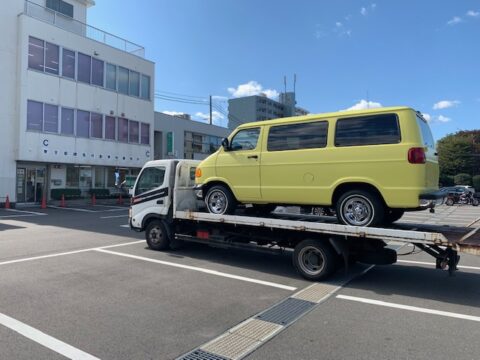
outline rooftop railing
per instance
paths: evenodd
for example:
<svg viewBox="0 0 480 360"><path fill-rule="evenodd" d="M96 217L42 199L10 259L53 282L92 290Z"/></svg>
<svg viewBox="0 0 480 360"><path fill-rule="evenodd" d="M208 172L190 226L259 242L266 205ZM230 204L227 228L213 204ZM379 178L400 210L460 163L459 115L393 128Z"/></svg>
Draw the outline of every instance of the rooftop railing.
<svg viewBox="0 0 480 360"><path fill-rule="evenodd" d="M65 30L90 39L100 42L118 49L135 55L144 58L145 54L145 49L141 46L109 33L94 27L37 4L30 1L26 0L25 5L24 13L28 16L51 24Z"/></svg>

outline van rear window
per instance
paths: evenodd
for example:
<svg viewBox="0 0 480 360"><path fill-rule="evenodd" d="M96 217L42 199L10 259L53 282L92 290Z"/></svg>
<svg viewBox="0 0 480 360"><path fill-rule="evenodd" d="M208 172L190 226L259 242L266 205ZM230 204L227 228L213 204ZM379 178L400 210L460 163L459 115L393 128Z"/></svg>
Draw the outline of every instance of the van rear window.
<svg viewBox="0 0 480 360"><path fill-rule="evenodd" d="M336 124L335 145L339 147L344 146L358 146L367 145L390 144L399 143L401 140L398 119L396 114L379 114L381 115L364 116L360 117L346 118L339 119Z"/></svg>
<svg viewBox="0 0 480 360"><path fill-rule="evenodd" d="M322 148L326 146L327 138L328 122L324 121L318 122L312 122L286 125L272 126L269 132L267 148L268 151L279 151L303 149Z"/></svg>

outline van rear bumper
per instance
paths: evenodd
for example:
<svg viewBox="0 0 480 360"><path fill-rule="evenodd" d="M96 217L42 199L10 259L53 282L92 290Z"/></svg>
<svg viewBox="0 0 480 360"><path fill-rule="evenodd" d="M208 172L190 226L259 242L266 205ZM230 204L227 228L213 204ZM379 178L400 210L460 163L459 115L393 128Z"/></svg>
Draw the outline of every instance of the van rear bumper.
<svg viewBox="0 0 480 360"><path fill-rule="evenodd" d="M433 191L435 192L430 192L422 194L419 196L420 204L420 208L426 209L429 208L434 208L435 206L443 204L445 197L446 196L444 192L438 191Z"/></svg>

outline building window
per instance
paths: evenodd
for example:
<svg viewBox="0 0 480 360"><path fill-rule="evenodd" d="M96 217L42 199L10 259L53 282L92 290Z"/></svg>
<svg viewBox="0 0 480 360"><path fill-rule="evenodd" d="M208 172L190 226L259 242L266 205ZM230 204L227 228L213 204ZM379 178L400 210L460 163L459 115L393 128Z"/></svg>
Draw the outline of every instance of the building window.
<svg viewBox="0 0 480 360"><path fill-rule="evenodd" d="M104 62L100 60L93 58L92 59L92 75L91 84L103 87L104 85Z"/></svg>
<svg viewBox="0 0 480 360"><path fill-rule="evenodd" d="M121 67L118 67L118 92L122 93L123 94L128 95L129 87L129 70L125 68Z"/></svg>
<svg viewBox="0 0 480 360"><path fill-rule="evenodd" d="M59 73L59 46L57 45L46 42L45 53L45 72L58 75Z"/></svg>
<svg viewBox="0 0 480 360"><path fill-rule="evenodd" d="M106 88L112 90L116 91L117 87L116 86L117 69L115 65L107 63L106 66Z"/></svg>
<svg viewBox="0 0 480 360"><path fill-rule="evenodd" d="M90 84L91 80L91 57L87 55L80 53L78 53L78 62L77 77L78 81L79 81Z"/></svg>
<svg viewBox="0 0 480 360"><path fill-rule="evenodd" d="M73 18L74 10L73 5L61 0L47 0L46 3L46 7L71 18Z"/></svg>
<svg viewBox="0 0 480 360"><path fill-rule="evenodd" d="M90 113L85 111L77 110L77 118L76 135L79 137L89 138L90 130Z"/></svg>
<svg viewBox="0 0 480 360"><path fill-rule="evenodd" d="M95 175L95 182L94 184L95 188L103 188L105 185L105 168L103 167L95 167L95 171L94 169Z"/></svg>
<svg viewBox="0 0 480 360"><path fill-rule="evenodd" d="M37 70L44 71L44 53L45 45L43 40L37 39L29 36L29 40L28 63L28 67Z"/></svg>
<svg viewBox="0 0 480 360"><path fill-rule="evenodd" d="M118 141L124 142L128 142L128 120L123 118L118 118L118 138L117 136Z"/></svg>
<svg viewBox="0 0 480 360"><path fill-rule="evenodd" d="M139 142L139 123L136 121L129 121L129 142L138 144Z"/></svg>
<svg viewBox="0 0 480 360"><path fill-rule="evenodd" d="M73 135L74 133L74 109L62 108L61 111L61 134L69 135Z"/></svg>
<svg viewBox="0 0 480 360"><path fill-rule="evenodd" d="M45 132L58 133L58 106L48 104L44 104L44 124L43 129Z"/></svg>
<svg viewBox="0 0 480 360"><path fill-rule="evenodd" d="M142 123L141 126L141 144L149 145L150 129L150 125L148 124Z"/></svg>
<svg viewBox="0 0 480 360"><path fill-rule="evenodd" d="M76 59L75 52L70 50L64 49L62 49L62 76L73 79L75 78L75 63Z"/></svg>
<svg viewBox="0 0 480 360"><path fill-rule="evenodd" d="M78 188L79 186L80 169L79 167L71 166L67 166L66 169L66 187L73 188Z"/></svg>
<svg viewBox="0 0 480 360"><path fill-rule="evenodd" d="M102 139L103 137L103 117L101 114L95 113L91 113L91 122L90 126L91 132L91 137L94 138Z"/></svg>
<svg viewBox="0 0 480 360"><path fill-rule="evenodd" d="M107 116L105 118L105 139L111 140L115 140L116 138L115 133L116 135L116 119L115 117Z"/></svg>
<svg viewBox="0 0 480 360"><path fill-rule="evenodd" d="M129 95L138 97L140 94L139 95L140 89L140 75L138 72L130 71L129 74Z"/></svg>
<svg viewBox="0 0 480 360"><path fill-rule="evenodd" d="M140 95L142 99L150 100L150 77L142 74L141 79L141 93Z"/></svg>
<svg viewBox="0 0 480 360"><path fill-rule="evenodd" d="M43 131L43 104L39 102L28 100L27 105L27 130Z"/></svg>

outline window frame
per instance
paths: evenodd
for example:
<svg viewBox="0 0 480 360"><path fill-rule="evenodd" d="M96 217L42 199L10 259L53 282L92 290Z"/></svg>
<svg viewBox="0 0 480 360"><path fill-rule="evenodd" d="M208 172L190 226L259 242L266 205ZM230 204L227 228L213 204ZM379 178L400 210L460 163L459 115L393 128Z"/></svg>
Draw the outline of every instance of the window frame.
<svg viewBox="0 0 480 360"><path fill-rule="evenodd" d="M71 49L65 47L61 47L61 70L59 75L63 78L68 79L75 81L77 81L77 76L76 78L77 72L77 52ZM73 77L68 76L64 74L64 52L65 50L73 53L74 55L73 73Z"/></svg>
<svg viewBox="0 0 480 360"><path fill-rule="evenodd" d="M139 175L136 181L135 190L134 196L138 196L140 195L147 194L152 191L160 187L165 184L166 174L167 170L165 166L151 166L143 169ZM140 187L140 183L145 172L149 171L151 169L155 169L164 171L162 183L155 187L142 192L139 192Z"/></svg>
<svg viewBox="0 0 480 360"><path fill-rule="evenodd" d="M261 127L259 126L257 127L247 128L241 129L234 134L231 139L229 147L229 151L249 151L256 150L258 147L259 140L261 135ZM257 129L258 131L258 135L256 143L254 148L252 149L242 149L244 148L238 149L233 149L233 147L232 146L235 138L239 133L249 131L254 130Z"/></svg>
<svg viewBox="0 0 480 360"><path fill-rule="evenodd" d="M59 135L64 136L76 136L76 112L74 108L59 106L60 116L59 120L60 124L60 130ZM63 133L63 109L67 110L72 111L73 115L73 119L72 120L73 124L72 125L72 132L71 134L67 133Z"/></svg>
<svg viewBox="0 0 480 360"><path fill-rule="evenodd" d="M27 100L26 123L26 131L41 132L43 132L44 120L44 103L42 102L37 101L33 100ZM29 103L33 103L40 104L41 106L41 114L40 129L37 129L29 128L28 113L28 107Z"/></svg>
<svg viewBox="0 0 480 360"><path fill-rule="evenodd" d="M45 72L45 49L46 41L35 37L33 36L29 36L28 41L28 49L27 54L28 58L27 65L28 69L36 71ZM41 69L39 68L32 67L30 64L30 46L31 44L30 39L32 39L43 42L42 43L42 62ZM37 46L39 45L35 45L33 46Z"/></svg>
<svg viewBox="0 0 480 360"><path fill-rule="evenodd" d="M339 148L342 147L365 146L385 145L389 145L400 144L402 141L402 137L400 124L398 114L396 113L382 113L380 114L373 114L367 115L351 116L339 118L336 119L334 136L333 143L334 141L334 146ZM395 117L396 124L398 131L398 141L393 142L371 143L356 144L340 145L337 142L338 128L339 122L347 120L352 120L366 118L375 117L386 116L389 115Z"/></svg>
<svg viewBox="0 0 480 360"><path fill-rule="evenodd" d="M318 119L318 120L307 121L292 123L285 124L271 125L268 131L267 140L267 144L266 144L268 153L269 152L294 151L301 150L309 150L322 149L328 147L329 124L329 120L322 120ZM273 150L269 148L270 142L270 136L272 132L272 129L276 128L297 126L306 125L314 125L319 123L319 125L326 124L325 132L326 130L324 145L317 147L301 147L289 149L288 148L284 149L275 149Z"/></svg>
<svg viewBox="0 0 480 360"><path fill-rule="evenodd" d="M59 134L60 120L59 116L59 112L60 106L58 105L51 104L47 103L43 103L43 121L42 132L50 134ZM57 122L57 127L56 131L52 131L46 130L46 115L47 107L56 107L57 112L56 110L57 116L56 115Z"/></svg>
<svg viewBox="0 0 480 360"><path fill-rule="evenodd" d="M92 56L85 54L81 52L77 52L77 67L76 65L77 72L76 74L77 82L80 82L85 84L92 85L91 81L92 79ZM89 76L89 81L87 82L83 80L80 79L80 57L83 56L90 58L89 59L89 72L88 70Z"/></svg>

